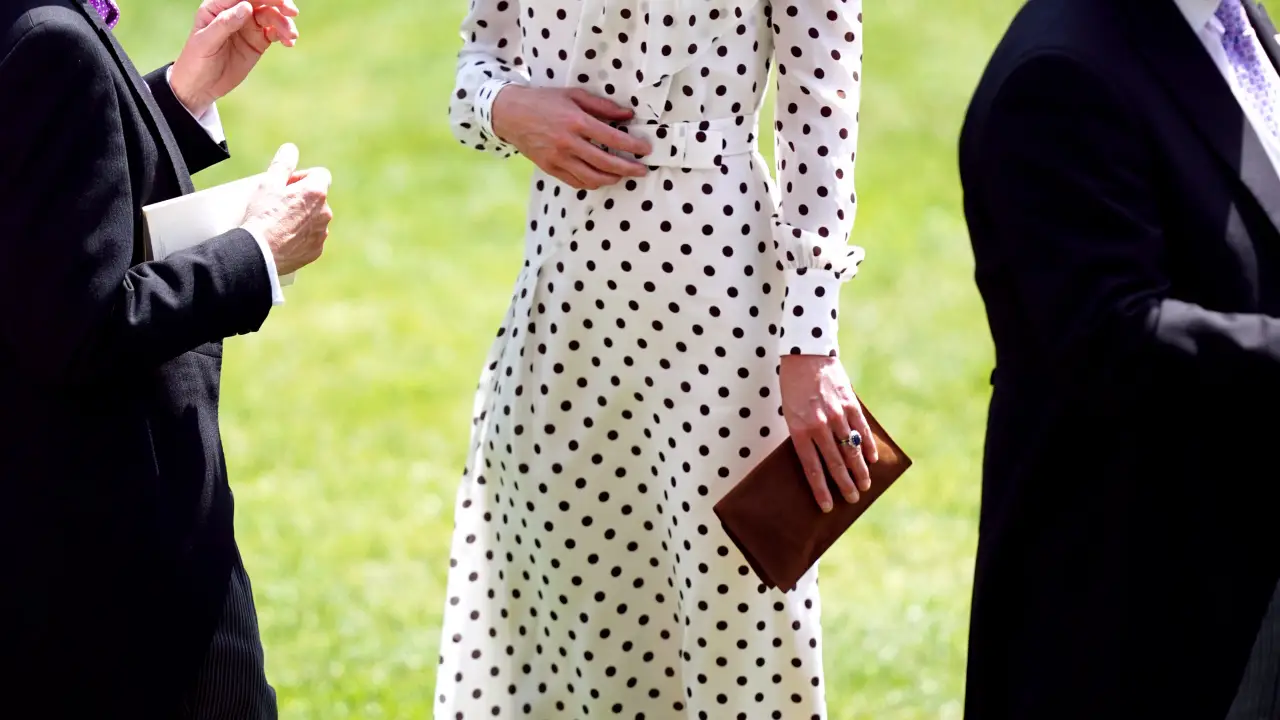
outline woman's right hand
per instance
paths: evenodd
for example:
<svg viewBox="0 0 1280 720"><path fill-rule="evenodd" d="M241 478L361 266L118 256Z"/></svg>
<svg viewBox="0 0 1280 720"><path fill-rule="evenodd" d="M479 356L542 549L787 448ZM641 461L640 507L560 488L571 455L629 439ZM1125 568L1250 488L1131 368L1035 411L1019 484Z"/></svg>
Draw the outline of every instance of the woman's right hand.
<svg viewBox="0 0 1280 720"><path fill-rule="evenodd" d="M626 177L643 177L648 171L643 164L611 154L592 143L642 156L651 152L648 144L611 126L607 122L623 122L634 117L631 110L576 88L531 88L513 84L503 88L494 100L492 111L493 130L501 139L513 145L543 171L575 188L592 190L611 185Z"/></svg>

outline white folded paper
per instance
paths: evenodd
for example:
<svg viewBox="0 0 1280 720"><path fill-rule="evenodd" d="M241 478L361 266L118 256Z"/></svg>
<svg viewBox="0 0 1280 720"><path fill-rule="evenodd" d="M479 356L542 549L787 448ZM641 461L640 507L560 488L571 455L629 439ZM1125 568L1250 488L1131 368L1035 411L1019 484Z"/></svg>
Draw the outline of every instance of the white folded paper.
<svg viewBox="0 0 1280 720"><path fill-rule="evenodd" d="M263 175L256 175L151 205L142 208L153 260L162 260L173 253L192 247L217 236L235 229L243 223L249 202L263 180ZM295 277L293 273L279 277L281 285L291 285Z"/></svg>

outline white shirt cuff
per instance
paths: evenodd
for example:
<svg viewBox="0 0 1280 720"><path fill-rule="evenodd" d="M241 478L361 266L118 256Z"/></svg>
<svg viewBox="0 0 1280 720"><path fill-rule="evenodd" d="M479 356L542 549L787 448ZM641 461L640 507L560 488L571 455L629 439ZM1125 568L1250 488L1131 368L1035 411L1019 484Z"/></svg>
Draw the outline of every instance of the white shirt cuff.
<svg viewBox="0 0 1280 720"><path fill-rule="evenodd" d="M226 140L225 133L216 104L215 102L202 116L197 117L188 109L189 114L193 117L210 136L213 141L218 144L223 144ZM171 83L171 78L174 66L170 65L166 72L166 82Z"/></svg>
<svg viewBox="0 0 1280 720"><path fill-rule="evenodd" d="M255 240L263 254L269 277L272 295L272 306L284 305L285 299L277 268L272 251L264 239L252 231L246 229Z"/></svg>

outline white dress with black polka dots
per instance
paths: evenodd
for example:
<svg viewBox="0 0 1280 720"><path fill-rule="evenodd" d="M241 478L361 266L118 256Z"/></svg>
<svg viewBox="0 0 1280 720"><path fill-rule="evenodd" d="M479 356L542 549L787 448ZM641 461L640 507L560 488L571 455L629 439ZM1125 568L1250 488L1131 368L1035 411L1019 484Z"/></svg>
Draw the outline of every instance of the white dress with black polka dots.
<svg viewBox="0 0 1280 720"><path fill-rule="evenodd" d="M651 141L650 175L596 191L578 191L537 172L529 198L525 262L477 391L470 459L458 496L435 704L437 718L801 719L825 717L819 602L815 570L790 594L764 590L716 521L712 504L786 436L776 379L780 353L835 354L839 287L855 273L863 251L847 244L854 217L854 171L862 43L861 0L473 0L464 24L457 85L450 109L454 130L464 144L505 157L516 151L492 133L489 108L504 85L577 86L636 110L626 129ZM756 147L756 120L774 57L778 63L776 186Z"/></svg>

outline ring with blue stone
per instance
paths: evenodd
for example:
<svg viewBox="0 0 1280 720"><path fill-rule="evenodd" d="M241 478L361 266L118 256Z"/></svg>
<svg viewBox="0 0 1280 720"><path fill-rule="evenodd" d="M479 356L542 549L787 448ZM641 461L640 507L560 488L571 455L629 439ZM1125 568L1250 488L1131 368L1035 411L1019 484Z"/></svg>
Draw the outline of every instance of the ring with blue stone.
<svg viewBox="0 0 1280 720"><path fill-rule="evenodd" d="M860 447L863 441L861 434L856 430L851 432L849 436L846 439L840 440L838 444L856 448Z"/></svg>

